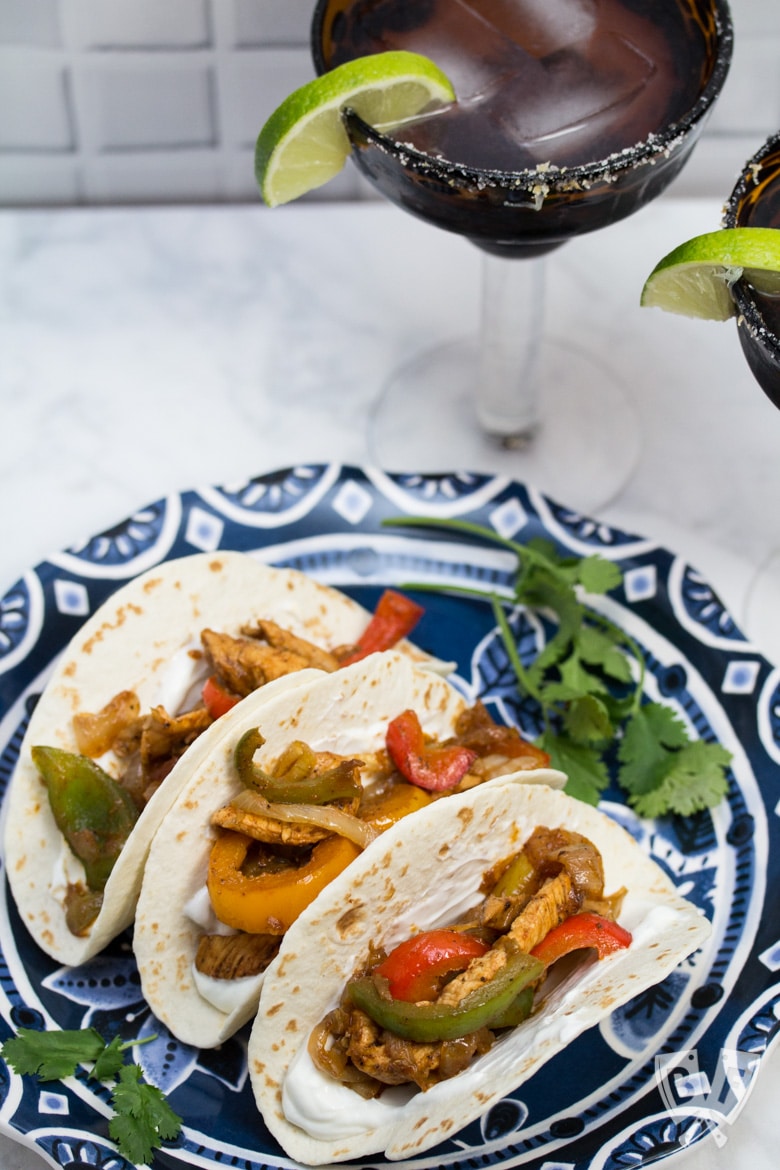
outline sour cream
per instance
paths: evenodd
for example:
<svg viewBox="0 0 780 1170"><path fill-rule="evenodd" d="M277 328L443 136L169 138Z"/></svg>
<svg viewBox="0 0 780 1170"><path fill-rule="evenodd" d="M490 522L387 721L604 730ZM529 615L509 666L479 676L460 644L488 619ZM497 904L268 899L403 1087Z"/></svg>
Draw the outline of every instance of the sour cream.
<svg viewBox="0 0 780 1170"><path fill-rule="evenodd" d="M232 979L219 979L203 974L193 964L192 969L194 983L200 996L218 1010L229 1016L245 1007L246 1003L252 999L258 997L264 976L264 972L251 976Z"/></svg>
<svg viewBox="0 0 780 1170"><path fill-rule="evenodd" d="M50 885L50 893L57 902L64 906L69 886L87 885L86 872L83 865L70 848L64 836L61 835L59 849L53 867Z"/></svg>
<svg viewBox="0 0 780 1170"><path fill-rule="evenodd" d="M282 1106L285 1118L315 1138L327 1140L340 1140L357 1136L368 1130L391 1123L415 1093L414 1088L396 1087L385 1090L379 1098L364 1100L351 1091L316 1068L305 1046L298 1051L285 1078L282 1093Z"/></svg>
<svg viewBox="0 0 780 1170"><path fill-rule="evenodd" d="M220 979L201 973L193 961L191 968L194 985L201 998L227 1016L243 1009L247 1003L258 997L264 976L264 972L252 976L230 979ZM206 885L204 881L186 903L184 909L185 916L206 934L232 935L238 932L219 920L213 910Z"/></svg>
<svg viewBox="0 0 780 1170"><path fill-rule="evenodd" d="M233 928L226 925L219 920L214 912L204 878L194 893L184 905L184 915L198 927L203 933L227 935L236 933Z"/></svg>
<svg viewBox="0 0 780 1170"><path fill-rule="evenodd" d="M174 653L163 671L152 706L161 705L171 714L176 714L190 709L199 701L202 688L209 672L208 661L202 653L200 641L192 640Z"/></svg>

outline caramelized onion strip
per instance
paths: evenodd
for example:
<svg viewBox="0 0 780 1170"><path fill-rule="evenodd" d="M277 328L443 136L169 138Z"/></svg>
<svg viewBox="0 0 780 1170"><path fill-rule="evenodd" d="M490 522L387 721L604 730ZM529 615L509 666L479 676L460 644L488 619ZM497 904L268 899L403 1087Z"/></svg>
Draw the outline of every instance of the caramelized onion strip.
<svg viewBox="0 0 780 1170"><path fill-rule="evenodd" d="M345 1053L336 1045L331 1045L331 1018L329 1015L312 1030L308 1045L308 1051L314 1065L332 1079L348 1086L366 1100L378 1096L382 1086L373 1078L352 1064L347 1058Z"/></svg>
<svg viewBox="0 0 780 1170"><path fill-rule="evenodd" d="M342 809L331 805L289 804L270 803L259 793L245 788L230 800L231 805L244 811L285 823L314 825L348 839L363 849L372 842L378 834L372 826Z"/></svg>

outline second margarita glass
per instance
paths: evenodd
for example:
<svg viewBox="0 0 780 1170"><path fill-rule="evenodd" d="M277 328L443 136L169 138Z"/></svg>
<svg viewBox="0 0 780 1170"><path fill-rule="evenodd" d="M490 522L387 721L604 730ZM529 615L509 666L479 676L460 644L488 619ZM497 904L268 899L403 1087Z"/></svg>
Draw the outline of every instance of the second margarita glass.
<svg viewBox="0 0 780 1170"><path fill-rule="evenodd" d="M736 305L738 334L745 357L756 380L773 404L780 409L780 296L760 293L744 278L732 285L731 293ZM780 131L769 138L747 162L732 191L725 208L723 226L729 228L754 227L780 229ZM755 576L747 593L744 618L746 630L760 630L768 650L777 660L780 653L780 549L774 548Z"/></svg>

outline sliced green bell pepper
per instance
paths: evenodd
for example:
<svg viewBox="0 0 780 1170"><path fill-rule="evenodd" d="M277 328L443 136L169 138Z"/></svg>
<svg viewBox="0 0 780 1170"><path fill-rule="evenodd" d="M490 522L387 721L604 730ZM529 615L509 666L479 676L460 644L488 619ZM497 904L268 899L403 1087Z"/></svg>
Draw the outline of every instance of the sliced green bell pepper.
<svg viewBox="0 0 780 1170"><path fill-rule="evenodd" d="M383 994L370 974L352 981L347 985L347 993L352 1002L380 1026L405 1039L422 1042L433 1042L460 1038L485 1027L502 1027L512 1023L519 995L544 973L544 965L530 955L518 953L508 956L506 963L492 979L469 993L457 1005L441 1004L434 1001L414 1003L388 998Z"/></svg>
<svg viewBox="0 0 780 1170"><path fill-rule="evenodd" d="M117 858L138 818L138 811L129 793L94 761L84 756L49 746L34 746L31 750L32 759L45 784L55 822L73 852L83 864L88 886L96 892L103 889Z"/></svg>
<svg viewBox="0 0 780 1170"><path fill-rule="evenodd" d="M333 768L321 774L311 774L316 762L314 751L300 743L296 759L292 758L288 749L284 774L278 777L266 772L253 758L256 751L266 742L258 729L250 729L241 736L234 750L234 764L243 785L258 792L271 803L320 805L341 799L351 800L359 796L362 791L355 762L350 760L342 761Z"/></svg>
<svg viewBox="0 0 780 1170"><path fill-rule="evenodd" d="M531 985L524 988L504 1012L492 1019L489 1026L494 1030L502 1028L514 1027L523 1022L531 1013L533 1007L534 989Z"/></svg>

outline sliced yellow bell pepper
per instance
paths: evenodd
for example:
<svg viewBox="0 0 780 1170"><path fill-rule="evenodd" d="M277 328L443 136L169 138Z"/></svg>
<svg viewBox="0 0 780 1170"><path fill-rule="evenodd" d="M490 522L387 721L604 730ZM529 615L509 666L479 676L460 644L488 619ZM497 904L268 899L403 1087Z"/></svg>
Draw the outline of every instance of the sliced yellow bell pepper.
<svg viewBox="0 0 780 1170"><path fill-rule="evenodd" d="M228 926L251 933L283 934L302 911L361 852L360 847L347 839L336 835L330 836L315 846L307 862L299 867L250 876L241 872L253 839L240 832L226 830L219 835L211 849L207 882L211 905L218 919ZM373 798L368 796L365 801L364 819L381 833L401 818L431 803L431 795L411 784L399 782Z"/></svg>
<svg viewBox="0 0 780 1170"><path fill-rule="evenodd" d="M432 801L432 795L415 785L404 782L396 782L375 797L369 792L363 797L360 816L381 833L402 818L424 807Z"/></svg>
<svg viewBox="0 0 780 1170"><path fill-rule="evenodd" d="M360 852L359 847L344 837L330 836L315 846L308 861L297 869L252 876L245 876L241 871L253 838L228 830L218 837L211 850L207 883L212 907L221 922L236 929L257 934L283 934L306 907Z"/></svg>

